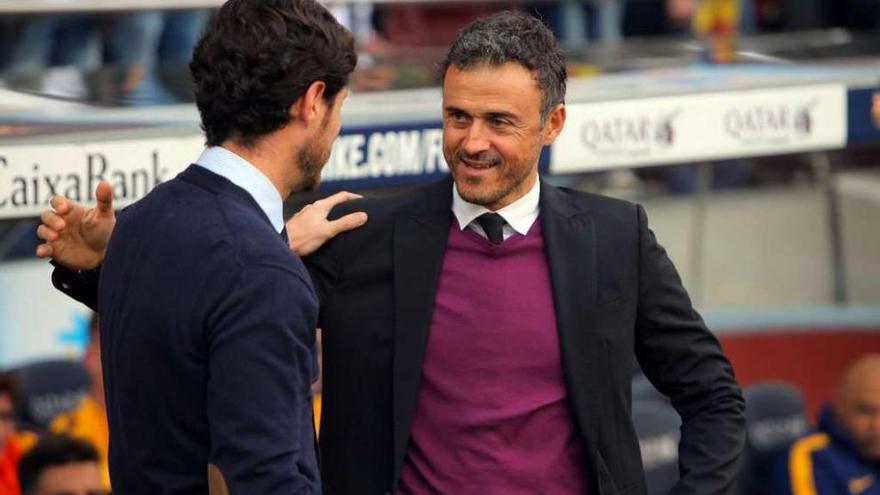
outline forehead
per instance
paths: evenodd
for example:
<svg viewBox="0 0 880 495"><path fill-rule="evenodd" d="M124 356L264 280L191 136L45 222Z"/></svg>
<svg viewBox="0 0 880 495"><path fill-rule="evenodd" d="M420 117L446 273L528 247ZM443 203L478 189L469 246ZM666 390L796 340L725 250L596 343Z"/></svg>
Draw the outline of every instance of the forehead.
<svg viewBox="0 0 880 495"><path fill-rule="evenodd" d="M867 373L854 378L850 387L854 392L855 395L864 396L868 396L880 400L880 374L873 373L869 374Z"/></svg>
<svg viewBox="0 0 880 495"><path fill-rule="evenodd" d="M539 115L542 98L541 92L533 72L516 62L509 62L498 66L483 64L465 69L453 65L448 68L445 74L443 88L443 100L444 108L452 106L476 114L502 111L526 116L530 114Z"/></svg>
<svg viewBox="0 0 880 495"><path fill-rule="evenodd" d="M84 461L54 466L45 469L39 479L39 493L99 493L102 489L102 485L100 471L96 462Z"/></svg>

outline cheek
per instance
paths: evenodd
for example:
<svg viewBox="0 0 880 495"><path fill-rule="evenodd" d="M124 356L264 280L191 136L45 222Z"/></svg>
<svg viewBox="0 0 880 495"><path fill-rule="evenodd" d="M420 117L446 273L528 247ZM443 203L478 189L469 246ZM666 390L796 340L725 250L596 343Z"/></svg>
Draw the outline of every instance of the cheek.
<svg viewBox="0 0 880 495"><path fill-rule="evenodd" d="M862 415L855 415L851 420L851 426L854 431L861 434L865 434L870 428L870 421L866 416Z"/></svg>
<svg viewBox="0 0 880 495"><path fill-rule="evenodd" d="M454 129L448 126L444 126L443 133L443 148L449 150L454 150L459 148L464 135L462 131Z"/></svg>
<svg viewBox="0 0 880 495"><path fill-rule="evenodd" d="M502 139L498 139L493 142L494 148L504 161L511 165L522 161L529 161L534 152L534 147L529 142L513 137Z"/></svg>

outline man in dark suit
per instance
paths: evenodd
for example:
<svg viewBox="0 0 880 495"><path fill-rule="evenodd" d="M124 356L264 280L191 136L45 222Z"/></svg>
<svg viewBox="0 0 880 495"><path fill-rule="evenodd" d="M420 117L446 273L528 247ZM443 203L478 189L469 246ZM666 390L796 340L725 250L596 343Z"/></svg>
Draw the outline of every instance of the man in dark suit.
<svg viewBox="0 0 880 495"><path fill-rule="evenodd" d="M450 49L444 67L443 107L444 153L452 178L399 196L350 202L332 215L364 210L371 219L364 227L338 235L305 260L320 299L325 365L321 438L322 474L326 493L545 493L646 494L638 444L630 418L630 379L633 353L652 382L670 398L682 417L681 480L674 493L728 494L744 437L743 401L729 363L691 304L674 267L649 230L643 208L626 202L554 187L538 180L537 163L542 148L553 142L565 123L565 69L562 53L546 26L526 15L501 12L466 27ZM302 225L303 215L288 225ZM308 237L308 228L293 235Z"/></svg>
<svg viewBox="0 0 880 495"><path fill-rule="evenodd" d="M110 473L114 491L127 494L188 493L290 494L321 493L311 409L310 385L315 372L313 353L319 303L304 265L290 250L282 215L283 199L295 192L314 189L340 126L339 118L348 80L356 62L352 36L315 0L231 0L223 5L195 50L191 68L207 147L197 161L174 179L160 185L120 215L104 257L98 288L102 356L110 437ZM111 193L105 183L99 193L106 216Z"/></svg>

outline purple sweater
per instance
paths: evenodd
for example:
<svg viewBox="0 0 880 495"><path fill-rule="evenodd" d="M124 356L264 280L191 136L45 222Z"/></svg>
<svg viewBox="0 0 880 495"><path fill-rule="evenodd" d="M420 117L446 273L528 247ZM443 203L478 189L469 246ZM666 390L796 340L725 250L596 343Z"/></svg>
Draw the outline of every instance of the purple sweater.
<svg viewBox="0 0 880 495"><path fill-rule="evenodd" d="M446 494L581 494L586 493L585 464L567 403L551 287L540 220L535 222L527 236L514 235L497 247L470 229L460 230L453 219L441 274L425 358L412 433L398 490L399 495L439 493Z"/></svg>

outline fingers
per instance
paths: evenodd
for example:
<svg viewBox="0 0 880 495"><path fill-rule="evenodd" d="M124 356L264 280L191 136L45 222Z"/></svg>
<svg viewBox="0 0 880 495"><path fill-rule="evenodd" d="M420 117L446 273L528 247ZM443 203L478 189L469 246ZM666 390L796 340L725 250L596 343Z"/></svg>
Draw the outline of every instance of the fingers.
<svg viewBox="0 0 880 495"><path fill-rule="evenodd" d="M41 221L43 225L39 226L41 227L46 227L57 232L61 232L65 228L66 224L64 220L61 217L59 213L50 210L46 210L41 215Z"/></svg>
<svg viewBox="0 0 880 495"><path fill-rule="evenodd" d="M97 208L100 213L106 213L114 211L112 205L113 195L112 186L106 181L101 181L96 188L95 193L97 204Z"/></svg>
<svg viewBox="0 0 880 495"><path fill-rule="evenodd" d="M41 244L37 246L36 253L37 257L42 258L51 258L53 254L52 247L47 243L45 244Z"/></svg>
<svg viewBox="0 0 880 495"><path fill-rule="evenodd" d="M334 221L328 222L333 236L343 232L357 228L363 225L367 222L368 218L367 214L363 212L356 212L344 216Z"/></svg>
<svg viewBox="0 0 880 495"><path fill-rule="evenodd" d="M345 191L341 191L315 202L314 205L324 208L328 211L337 205L351 200L363 198L358 194Z"/></svg>
<svg viewBox="0 0 880 495"><path fill-rule="evenodd" d="M62 215L67 213L70 209L70 203L65 197L56 195L52 197L50 201L50 205L57 214Z"/></svg>
<svg viewBox="0 0 880 495"><path fill-rule="evenodd" d="M58 232L50 228L45 225L40 225L37 229L37 236L41 239L47 242L51 242L55 241L60 237Z"/></svg>

